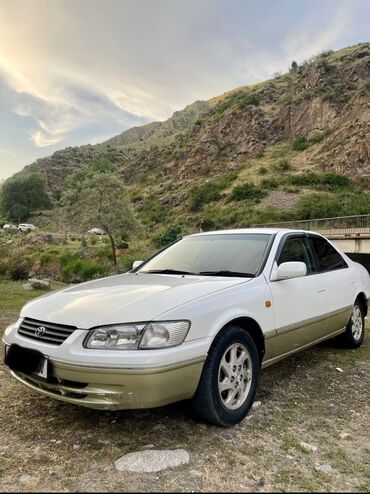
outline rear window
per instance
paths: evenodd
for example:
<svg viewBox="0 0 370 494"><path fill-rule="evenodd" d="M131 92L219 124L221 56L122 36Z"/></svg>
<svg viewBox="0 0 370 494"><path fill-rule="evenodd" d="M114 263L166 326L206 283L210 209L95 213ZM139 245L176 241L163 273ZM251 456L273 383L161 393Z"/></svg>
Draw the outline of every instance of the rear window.
<svg viewBox="0 0 370 494"><path fill-rule="evenodd" d="M349 267L342 257L326 239L319 237L309 237L312 247L316 254L318 260L319 266L321 271L327 271Z"/></svg>

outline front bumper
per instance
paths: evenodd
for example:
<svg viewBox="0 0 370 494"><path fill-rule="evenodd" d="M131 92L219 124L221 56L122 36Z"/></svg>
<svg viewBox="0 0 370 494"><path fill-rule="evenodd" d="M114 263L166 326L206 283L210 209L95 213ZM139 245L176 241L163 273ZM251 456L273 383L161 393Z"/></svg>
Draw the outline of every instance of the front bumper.
<svg viewBox="0 0 370 494"><path fill-rule="evenodd" d="M51 382L46 382L33 376L11 371L12 375L19 381L33 390L50 397L90 408L108 410L150 408L161 406L177 401L191 398L195 393L201 374L205 357L161 368L131 369L105 368L73 365L51 360L52 367Z"/></svg>

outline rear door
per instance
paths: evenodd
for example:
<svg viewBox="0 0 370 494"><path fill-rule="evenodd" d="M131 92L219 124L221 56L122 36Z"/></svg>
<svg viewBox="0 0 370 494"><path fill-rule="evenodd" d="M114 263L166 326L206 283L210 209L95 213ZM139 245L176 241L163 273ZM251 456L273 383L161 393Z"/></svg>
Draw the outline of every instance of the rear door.
<svg viewBox="0 0 370 494"><path fill-rule="evenodd" d="M331 324L327 324L328 332L332 326L344 327L348 322L356 294L356 278L347 264L345 260L335 248L325 238L318 235L309 234L308 238L319 267L319 276L326 291L325 297L327 306L327 312L332 315L332 319Z"/></svg>
<svg viewBox="0 0 370 494"><path fill-rule="evenodd" d="M274 356L286 354L321 338L324 334L320 323L327 315L327 290L326 281L319 273L318 263L306 234L302 233L293 234L289 233L282 238L275 259L273 271L283 262L297 261L304 262L308 268L306 276L292 279L273 281L269 283L272 294L275 322L277 332L273 349Z"/></svg>

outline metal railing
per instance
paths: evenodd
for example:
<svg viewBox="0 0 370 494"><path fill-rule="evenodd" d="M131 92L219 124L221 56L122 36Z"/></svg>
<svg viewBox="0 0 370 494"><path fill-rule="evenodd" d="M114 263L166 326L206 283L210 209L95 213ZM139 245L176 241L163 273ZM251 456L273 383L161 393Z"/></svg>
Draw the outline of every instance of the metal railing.
<svg viewBox="0 0 370 494"><path fill-rule="evenodd" d="M307 220L287 221L271 223L250 225L253 227L262 227L285 228L315 231L327 236L336 237L351 237L370 236L370 214L365 215L345 216L326 218L320 218Z"/></svg>

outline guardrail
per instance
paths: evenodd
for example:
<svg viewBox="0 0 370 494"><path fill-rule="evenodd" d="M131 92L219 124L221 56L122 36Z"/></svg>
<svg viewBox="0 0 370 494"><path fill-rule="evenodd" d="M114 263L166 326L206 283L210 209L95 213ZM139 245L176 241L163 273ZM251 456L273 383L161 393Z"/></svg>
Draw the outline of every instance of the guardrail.
<svg viewBox="0 0 370 494"><path fill-rule="evenodd" d="M340 237L353 237L370 236L370 214L364 215L345 216L326 218L321 218L306 220L289 221L261 224L253 224L252 227L262 227L285 228L298 229L314 231L333 238Z"/></svg>

